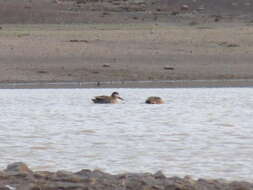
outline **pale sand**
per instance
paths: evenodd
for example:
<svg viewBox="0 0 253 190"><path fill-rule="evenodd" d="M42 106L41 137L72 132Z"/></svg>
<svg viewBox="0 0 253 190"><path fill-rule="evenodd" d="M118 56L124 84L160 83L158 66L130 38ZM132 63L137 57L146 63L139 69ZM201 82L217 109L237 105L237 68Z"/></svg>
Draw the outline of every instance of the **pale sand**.
<svg viewBox="0 0 253 190"><path fill-rule="evenodd" d="M252 81L243 79L253 79L253 26L248 24L232 22L220 23L201 24L192 26L187 25L157 23L133 24L121 24L67 25L2 25L0 32L0 83L31 82L82 82L95 82L90 87L97 87L96 82L100 81L100 87L164 87L187 86L252 86ZM106 81L139 81L142 80L147 81L168 80L180 80L180 82L163 84L158 82L141 84L132 82L131 84L102 84ZM233 82L222 81L225 79L234 80ZM204 80L207 82L198 82L191 80ZM205 80L214 80L209 82Z"/></svg>

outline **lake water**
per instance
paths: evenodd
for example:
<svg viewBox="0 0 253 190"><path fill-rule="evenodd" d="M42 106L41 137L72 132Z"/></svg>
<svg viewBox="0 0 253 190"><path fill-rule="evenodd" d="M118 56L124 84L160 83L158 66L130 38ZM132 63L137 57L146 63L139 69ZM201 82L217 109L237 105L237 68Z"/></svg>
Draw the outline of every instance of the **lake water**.
<svg viewBox="0 0 253 190"><path fill-rule="evenodd" d="M114 173L131 172L154 172L161 170L168 176L179 176L190 175L195 177L253 180L253 99L253 88L191 88L187 89L116 89L125 100L122 104L112 105L105 105L93 104L90 99L96 95L111 94L115 89L40 89L0 90L0 102L1 106L0 125L0 167L5 168L7 164L18 161L22 161L28 164L33 170L49 170L53 171L61 169L75 171L85 168L94 169L100 169L106 172ZM152 95L160 95L167 103L162 105L144 105L145 98Z"/></svg>

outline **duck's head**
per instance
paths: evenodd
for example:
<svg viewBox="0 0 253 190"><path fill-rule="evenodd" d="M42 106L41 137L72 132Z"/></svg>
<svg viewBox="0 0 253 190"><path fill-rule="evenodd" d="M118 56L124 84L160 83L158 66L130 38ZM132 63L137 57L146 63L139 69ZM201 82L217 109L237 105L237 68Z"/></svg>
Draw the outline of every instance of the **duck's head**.
<svg viewBox="0 0 253 190"><path fill-rule="evenodd" d="M120 97L118 92L113 92L111 96L114 98L117 98L121 100L125 100L124 99Z"/></svg>

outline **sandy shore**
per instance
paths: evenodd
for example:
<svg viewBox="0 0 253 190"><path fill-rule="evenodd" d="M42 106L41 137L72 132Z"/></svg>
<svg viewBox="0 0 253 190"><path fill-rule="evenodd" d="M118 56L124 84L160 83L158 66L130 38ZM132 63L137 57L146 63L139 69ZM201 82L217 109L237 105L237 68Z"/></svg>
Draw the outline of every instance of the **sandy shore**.
<svg viewBox="0 0 253 190"><path fill-rule="evenodd" d="M42 87L48 83L67 82L66 88L71 83L80 82L84 84L92 83L82 86L96 87L98 82L100 87L161 87L192 86L252 86L253 72L253 37L253 25L237 22L227 22L225 23L216 23L187 25L183 24L167 23L119 24L91 24L55 25L2 25L0 32L0 77L1 87L5 88L11 83L28 83L22 87L29 86ZM140 83L135 81L154 81L147 83ZM32 82L39 83L39 85L28 85ZM166 83L156 81L171 81ZM55 87L64 85L58 83ZM116 81L110 85L110 81ZM123 81L133 81L129 83Z"/></svg>
<svg viewBox="0 0 253 190"><path fill-rule="evenodd" d="M252 86L253 72L253 37L253 23L252 18L253 4L247 0L240 0L236 2L224 0L203 1L177 0L123 0L113 1L107 0L99 1L77 0L14 0L10 1L0 0L0 87L5 88L15 87L19 88L66 87L193 87Z"/></svg>

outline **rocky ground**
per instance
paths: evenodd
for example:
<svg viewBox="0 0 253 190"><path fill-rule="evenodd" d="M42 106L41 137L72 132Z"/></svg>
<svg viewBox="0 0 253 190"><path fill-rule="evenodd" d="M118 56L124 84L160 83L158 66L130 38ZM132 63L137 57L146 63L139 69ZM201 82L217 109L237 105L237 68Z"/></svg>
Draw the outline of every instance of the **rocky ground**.
<svg viewBox="0 0 253 190"><path fill-rule="evenodd" d="M113 175L97 170L92 171L84 169L75 173L64 171L51 172L43 171L37 171L35 172L31 170L23 163L14 163L7 166L5 170L0 172L0 190L253 190L253 184L246 182L235 182L237 181L230 182L222 180L211 180L201 179L195 180L188 176L184 178L172 177L166 177L161 171L154 174L146 173L129 173Z"/></svg>

